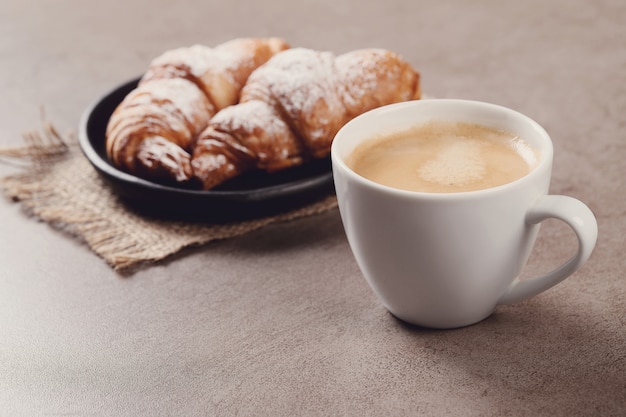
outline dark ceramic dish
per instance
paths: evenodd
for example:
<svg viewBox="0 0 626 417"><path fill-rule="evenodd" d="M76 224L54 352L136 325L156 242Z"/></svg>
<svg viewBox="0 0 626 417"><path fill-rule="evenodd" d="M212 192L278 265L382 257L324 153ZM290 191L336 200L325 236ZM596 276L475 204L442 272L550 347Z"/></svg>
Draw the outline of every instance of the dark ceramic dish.
<svg viewBox="0 0 626 417"><path fill-rule="evenodd" d="M79 131L79 143L83 153L89 161L123 201L134 209L149 215L160 217L201 220L211 222L251 218L283 212L313 201L334 191L330 161L328 158L273 174L262 172L250 172L209 191L192 190L154 183L119 170L110 163L107 157L105 147L105 132L108 121L115 108L130 91L136 87L138 78L116 88L98 100L86 110L81 119Z"/></svg>

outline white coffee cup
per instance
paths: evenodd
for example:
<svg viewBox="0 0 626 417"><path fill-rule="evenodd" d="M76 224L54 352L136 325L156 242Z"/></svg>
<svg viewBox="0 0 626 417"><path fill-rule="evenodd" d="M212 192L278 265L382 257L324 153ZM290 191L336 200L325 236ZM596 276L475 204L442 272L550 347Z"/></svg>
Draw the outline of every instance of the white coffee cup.
<svg viewBox="0 0 626 417"><path fill-rule="evenodd" d="M540 125L526 116L508 108L483 102L448 99L430 99L393 104L365 113L346 124L334 138L331 151L333 174L341 217L350 247L365 278L386 309L399 319L420 326L436 328L454 328L476 323L491 315L497 305L514 303L534 296L552 287L576 271L590 256L597 240L597 224L594 215L585 204L571 197L548 194L552 168L553 148L550 137ZM346 163L346 159L358 145L374 136L408 129L420 123L432 120L441 120L479 124L517 134L537 151L539 160L530 173L508 184L482 190L456 193L430 193L406 191L378 184L355 173ZM542 220L555 217L570 226L578 239L577 251L567 262L543 276L519 280L519 276L530 255Z"/></svg>

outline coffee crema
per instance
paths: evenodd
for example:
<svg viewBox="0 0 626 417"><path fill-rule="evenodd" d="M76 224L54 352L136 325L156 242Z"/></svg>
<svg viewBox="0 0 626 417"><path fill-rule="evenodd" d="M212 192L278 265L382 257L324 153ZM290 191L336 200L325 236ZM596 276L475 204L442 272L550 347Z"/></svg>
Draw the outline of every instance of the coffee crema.
<svg viewBox="0 0 626 417"><path fill-rule="evenodd" d="M516 180L528 174L537 162L537 153L527 142L512 133L477 124L445 121L431 121L403 131L377 136L362 143L350 154L346 161L347 165L358 174L373 181L390 187L411 191L438 193L466 192L496 187Z"/></svg>

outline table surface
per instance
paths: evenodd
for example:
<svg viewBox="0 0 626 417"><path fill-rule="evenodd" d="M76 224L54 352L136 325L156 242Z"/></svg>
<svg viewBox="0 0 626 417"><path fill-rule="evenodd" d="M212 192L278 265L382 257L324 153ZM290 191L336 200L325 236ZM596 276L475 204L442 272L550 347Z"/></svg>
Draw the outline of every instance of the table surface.
<svg viewBox="0 0 626 417"><path fill-rule="evenodd" d="M422 74L423 90L432 96L478 99L510 106L538 120L554 138L555 154L552 193L571 195L589 204L599 221L599 241L588 263L567 281L528 301L498 308L492 316L477 325L450 331L432 331L404 325L384 310L365 283L350 252L337 210L300 220L278 224L238 237L183 251L165 261L122 277L80 242L60 230L30 217L19 205L4 197L0 202L0 415L59 415L405 415L626 416L625 200L623 182L626 172L626 3L622 1L403 1L368 2L329 0L297 2L284 0L208 2L148 0L102 1L2 0L0 8L0 146L20 146L22 132L40 126L41 112L61 130L76 130L81 113L98 95L142 72L151 58L170 48L200 43L212 45L240 36L282 36L294 45L339 53L363 47L384 47L402 53ZM531 276L552 268L572 254L574 237L562 223L547 221L525 272ZM14 173L15 167L0 164L0 175Z"/></svg>

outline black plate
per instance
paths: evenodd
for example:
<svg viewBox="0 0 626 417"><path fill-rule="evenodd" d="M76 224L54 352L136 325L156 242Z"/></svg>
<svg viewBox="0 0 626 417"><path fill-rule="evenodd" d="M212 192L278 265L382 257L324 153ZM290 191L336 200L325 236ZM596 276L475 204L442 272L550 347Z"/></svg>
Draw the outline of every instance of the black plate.
<svg viewBox="0 0 626 417"><path fill-rule="evenodd" d="M108 160L105 147L105 132L108 121L113 111L126 95L137 86L138 78L116 88L98 100L85 111L81 119L79 131L79 143L83 153L99 173L127 205L146 214L161 217L191 218L209 221L218 221L251 218L267 215L289 210L334 192L330 159L326 158L297 167L273 174L257 171L245 174L210 191L192 190L159 184L131 175L116 168Z"/></svg>

